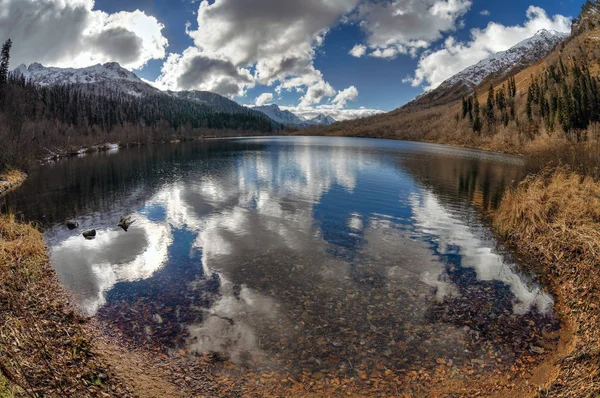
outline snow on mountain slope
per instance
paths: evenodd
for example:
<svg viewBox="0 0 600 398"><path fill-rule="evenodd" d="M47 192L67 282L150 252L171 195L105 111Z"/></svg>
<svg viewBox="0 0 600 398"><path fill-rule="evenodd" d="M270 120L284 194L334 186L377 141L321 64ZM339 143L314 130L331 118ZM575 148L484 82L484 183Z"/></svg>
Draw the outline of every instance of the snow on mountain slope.
<svg viewBox="0 0 600 398"><path fill-rule="evenodd" d="M253 107L252 109L263 113L276 122L288 125L300 126L301 125L306 124L306 121L300 118L291 112L286 110L281 110L277 105L274 104L270 105L266 105Z"/></svg>
<svg viewBox="0 0 600 398"><path fill-rule="evenodd" d="M21 75L27 80L42 86L47 86L65 84L80 84L99 85L121 91L129 94L138 96L147 93L156 93L161 91L144 82L133 73L123 68L118 63L112 62L78 69L74 68L68 68L46 67L38 63L33 63L27 68L23 63L11 73Z"/></svg>
<svg viewBox="0 0 600 398"><path fill-rule="evenodd" d="M38 63L32 63L28 68L23 64L16 68L13 73L17 72L23 76L28 80L31 80L40 85L46 86L58 84L76 84L85 83L89 84L103 82L107 80L119 81L123 80L133 82L142 82L135 74L123 68L117 63L112 63L98 64L90 67L78 69L72 68L67 68L45 67Z"/></svg>
<svg viewBox="0 0 600 398"><path fill-rule="evenodd" d="M263 113L273 120L286 125L298 127L320 126L322 125L327 126L337 122L330 116L320 114L311 119L303 119L288 110L283 110L273 103L272 105L266 105L253 107L252 109Z"/></svg>
<svg viewBox="0 0 600 398"><path fill-rule="evenodd" d="M320 114L315 117L314 118L309 120L309 124L310 123L314 125L321 125L328 126L336 122L337 121L330 116L322 114Z"/></svg>
<svg viewBox="0 0 600 398"><path fill-rule="evenodd" d="M29 66L21 65L15 69L12 73L23 77L29 81L42 86L66 84L89 85L91 90L98 87L135 96L151 94L163 94L186 100L200 102L208 106L217 112L230 113L254 113L261 116L265 115L277 123L301 127L307 127L311 125L329 125L335 122L331 117L322 114L310 120L305 120L288 111L281 110L277 105L272 105L250 108L241 105L236 102L215 93L204 91L185 91L177 92L169 91L163 92L137 77L135 74L123 68L117 63L107 63L79 69L69 68L45 67L38 63L34 63Z"/></svg>
<svg viewBox="0 0 600 398"><path fill-rule="evenodd" d="M469 93L486 79L491 76L496 77L503 77L521 70L534 64L545 57L557 44L566 38L569 34L542 29L533 36L517 44L508 50L496 53L467 68L443 82L440 86L433 90L425 93L414 100L409 104L429 104L433 105L457 99Z"/></svg>
<svg viewBox="0 0 600 398"><path fill-rule="evenodd" d="M89 85L93 89L97 87L106 88L110 91L116 91L136 96L151 94L163 94L187 100L202 102L217 112L230 113L253 113L253 111L233 101L214 93L202 91L163 92L142 80L133 73L123 68L117 63L107 63L79 69L67 68L45 67L38 63L33 63L28 67L21 65L11 73L23 76L27 80L42 86L65 84Z"/></svg>

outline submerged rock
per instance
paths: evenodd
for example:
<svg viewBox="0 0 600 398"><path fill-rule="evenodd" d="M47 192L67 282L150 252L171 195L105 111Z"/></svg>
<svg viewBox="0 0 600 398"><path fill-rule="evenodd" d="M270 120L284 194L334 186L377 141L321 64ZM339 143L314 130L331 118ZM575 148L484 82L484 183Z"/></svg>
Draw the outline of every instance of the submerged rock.
<svg viewBox="0 0 600 398"><path fill-rule="evenodd" d="M69 230L71 230L75 229L79 227L78 222L73 220L69 220L65 222L65 224Z"/></svg>
<svg viewBox="0 0 600 398"><path fill-rule="evenodd" d="M90 240L95 238L96 236L96 230L94 229L91 230L83 232L83 236L87 239Z"/></svg>
<svg viewBox="0 0 600 398"><path fill-rule="evenodd" d="M131 217L121 217L120 221L118 225L120 227L125 231L127 231L130 226L136 221L134 220L132 220Z"/></svg>

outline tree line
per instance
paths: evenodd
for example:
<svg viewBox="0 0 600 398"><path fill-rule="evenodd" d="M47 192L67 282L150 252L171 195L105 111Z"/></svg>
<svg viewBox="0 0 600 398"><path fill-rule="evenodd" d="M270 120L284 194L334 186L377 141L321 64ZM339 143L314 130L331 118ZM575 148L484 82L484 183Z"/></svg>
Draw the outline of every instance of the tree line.
<svg viewBox="0 0 600 398"><path fill-rule="evenodd" d="M593 75L587 62L572 60L570 65L566 66L560 56L556 65L550 65L538 76L531 76L527 92L523 94L521 99L517 99L517 89L514 76L510 77L500 88L490 85L485 106L480 106L477 93L462 98L462 112L456 116L456 121L468 119L472 129L478 135L485 133L494 134L498 126L508 127L513 122L512 128L526 131L533 136L543 130L550 135L558 131L565 133L568 138L578 141L583 139L582 133L592 124L600 122L600 77ZM524 113L524 120L519 120L519 109Z"/></svg>
<svg viewBox="0 0 600 398"><path fill-rule="evenodd" d="M259 134L269 134L282 127L269 119L253 112L231 113L217 112L201 102L178 98L161 93L133 96L117 90L109 85L57 85L40 87L26 80L23 76L9 73L10 52L12 44L9 38L4 44L0 56L0 169L10 166L27 167L36 159L58 152L68 151L79 146L99 144L110 142L136 142L141 143L208 136Z"/></svg>

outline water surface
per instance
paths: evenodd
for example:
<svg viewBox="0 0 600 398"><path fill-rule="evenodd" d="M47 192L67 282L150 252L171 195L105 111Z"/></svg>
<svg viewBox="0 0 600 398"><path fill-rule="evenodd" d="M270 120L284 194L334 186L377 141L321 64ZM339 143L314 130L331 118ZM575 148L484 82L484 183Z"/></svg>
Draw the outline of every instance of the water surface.
<svg viewBox="0 0 600 398"><path fill-rule="evenodd" d="M109 322L135 341L193 354L211 352L250 368L342 374L359 371L419 369L434 365L440 358L455 363L508 364L541 342L541 332L557 328L551 314L553 299L519 269L482 221L482 213L498 204L506 188L518 181L522 174L520 158L437 145L366 139L293 137L236 139L123 149L115 153L92 155L46 165L6 199L6 205L45 225L54 269L85 312ZM136 221L126 233L117 226L121 216L132 216ZM70 232L63 224L66 219L77 219L81 228ZM92 228L99 230L95 240L85 240L80 232Z"/></svg>

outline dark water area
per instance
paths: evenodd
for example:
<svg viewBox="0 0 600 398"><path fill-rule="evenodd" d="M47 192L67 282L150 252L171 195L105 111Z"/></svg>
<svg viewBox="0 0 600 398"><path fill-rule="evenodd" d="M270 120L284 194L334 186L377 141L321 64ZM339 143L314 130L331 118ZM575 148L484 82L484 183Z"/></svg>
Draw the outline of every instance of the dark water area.
<svg viewBox="0 0 600 398"><path fill-rule="evenodd" d="M66 160L42 167L20 188L5 198L3 206L43 225L57 274L85 312L112 325L134 341L193 354L214 353L251 369L344 374L357 371L421 369L434 366L441 359L454 363L476 363L491 367L509 363L544 343L542 335L558 328L552 316L553 298L516 265L482 220L482 213L498 205L506 189L522 177L522 161L516 157L429 144L349 138L281 137L221 140L134 148ZM136 220L127 232L116 226L123 215ZM85 240L80 233L94 227L98 232L94 240ZM78 221L79 229L70 231L63 224L68 218Z"/></svg>

